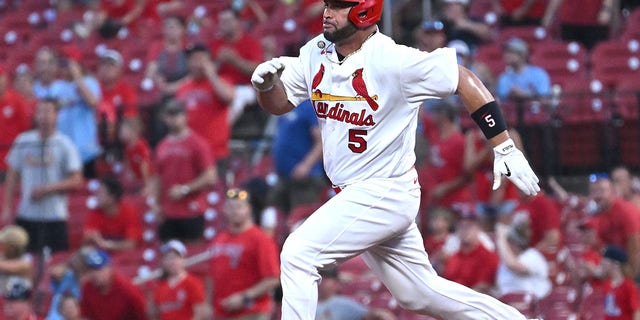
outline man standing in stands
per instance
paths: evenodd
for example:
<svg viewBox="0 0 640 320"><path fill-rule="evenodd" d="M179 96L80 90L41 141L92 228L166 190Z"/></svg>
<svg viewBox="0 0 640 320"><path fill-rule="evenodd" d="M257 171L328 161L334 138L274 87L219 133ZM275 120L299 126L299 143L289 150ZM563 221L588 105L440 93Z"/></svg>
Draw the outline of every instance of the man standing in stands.
<svg viewBox="0 0 640 320"><path fill-rule="evenodd" d="M6 159L8 169L2 207L2 222L9 223L12 217L14 193L17 186L21 185L21 197L16 222L26 230L30 239L28 250L32 252L41 250L47 245L52 251L65 250L69 248L67 229L68 210L66 194L80 188L83 182L82 173L82 165L78 151L69 138L56 130L58 103L53 100L40 100L37 106L35 115L36 129L23 133L17 137Z"/></svg>

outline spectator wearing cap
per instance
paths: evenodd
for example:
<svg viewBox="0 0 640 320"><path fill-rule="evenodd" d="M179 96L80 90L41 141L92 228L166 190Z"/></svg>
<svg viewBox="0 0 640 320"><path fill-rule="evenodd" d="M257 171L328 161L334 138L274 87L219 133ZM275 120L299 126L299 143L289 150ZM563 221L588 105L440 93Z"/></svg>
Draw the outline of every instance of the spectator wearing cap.
<svg viewBox="0 0 640 320"><path fill-rule="evenodd" d="M488 293L495 283L495 279L499 260L497 253L483 245L480 236L482 229L478 214L471 205L468 210L457 210L458 216L458 221L456 225L456 232L460 242L459 250L448 258L443 273L443 277L449 280L462 284L479 292Z"/></svg>
<svg viewBox="0 0 640 320"><path fill-rule="evenodd" d="M101 133L101 141L106 147L113 148L117 146L116 140L116 124L120 122L123 118L129 118L138 116L138 98L134 87L123 78L124 62L122 55L116 50L110 49L105 49L100 55L97 71L97 78L99 82L102 93L102 99L98 108L98 115L101 126L106 129Z"/></svg>
<svg viewBox="0 0 640 320"><path fill-rule="evenodd" d="M33 309L31 301L32 295L32 285L30 280L18 277L12 277L7 282L3 292L3 311L4 319L21 320L38 320L42 319L36 315Z"/></svg>
<svg viewBox="0 0 640 320"><path fill-rule="evenodd" d="M7 225L0 232L0 285L5 283L8 278L13 276L17 276L29 279L33 278L33 260L31 255L26 252L29 241L29 237L27 233L22 227L15 225Z"/></svg>
<svg viewBox="0 0 640 320"><path fill-rule="evenodd" d="M221 232L212 240L210 248L212 253L211 268L213 283L213 300L215 319L248 319L265 320L270 319L273 309L273 303L271 299L271 293L278 286L280 272L278 250L274 239L253 222L249 193L242 189L227 189L224 210L227 229Z"/></svg>
<svg viewBox="0 0 640 320"><path fill-rule="evenodd" d="M640 209L633 204L617 196L613 187L611 180L607 174L593 174L590 176L589 191L589 196L595 203L597 207L594 218L597 226L597 233L604 245L616 245L625 249L629 257L629 264L635 274L640 268L640 223Z"/></svg>
<svg viewBox="0 0 640 320"><path fill-rule="evenodd" d="M319 273L322 278L318 286L318 304L315 319L318 320L393 320L397 318L388 310L381 308L370 308L358 302L352 298L339 294L340 289L342 285L338 268L332 267L324 270L319 270Z"/></svg>
<svg viewBox="0 0 640 320"><path fill-rule="evenodd" d="M604 303L605 315L604 319L608 320L619 319L640 319L640 306L638 298L638 288L633 279L627 275L625 270L628 259L627 254L623 248L615 245L611 245L604 248L602 265L607 282L605 289Z"/></svg>
<svg viewBox="0 0 640 320"><path fill-rule="evenodd" d="M161 247L162 259L162 275L156 286L153 290L153 297L150 309L151 318L162 320L207 320L211 318L211 309L206 300L204 287L201 280L188 272L185 267L185 258L187 254L187 250L184 244L178 240L170 240Z"/></svg>
<svg viewBox="0 0 640 320"><path fill-rule="evenodd" d="M142 320L146 319L145 302L144 298L140 290L132 284L131 280L116 272L111 265L111 259L107 252L100 249L90 248L81 253L87 270L86 275L86 280L82 287L82 297L80 303L81 314L83 319L90 320L106 320L121 319Z"/></svg>
<svg viewBox="0 0 640 320"><path fill-rule="evenodd" d="M458 40L464 41L474 51L478 46L491 40L492 38L492 31L489 25L482 21L469 17L468 13L470 0L442 0L442 20L445 24L445 28L447 37L447 41Z"/></svg>
<svg viewBox="0 0 640 320"><path fill-rule="evenodd" d="M154 210L162 222L159 227L159 236L161 240L179 239L183 241L193 241L201 239L204 229L204 212L206 208L206 190L214 185L217 181L217 174L209 147L205 140L188 126L188 113L182 101L170 100L163 106L163 119L169 130L168 135L161 140L155 151L155 175L150 181L149 189L156 207Z"/></svg>
<svg viewBox="0 0 640 320"><path fill-rule="evenodd" d="M61 106L58 118L58 129L69 137L78 148L83 164L83 176L89 178L93 178L97 176L95 164L96 160L102 151L99 141L96 111L102 98L100 85L95 77L85 72L85 68L82 64L83 52L76 45L66 45L61 48L60 69L62 84L57 92L52 92L50 97L57 99Z"/></svg>
<svg viewBox="0 0 640 320"><path fill-rule="evenodd" d="M550 78L547 72L540 67L531 65L528 60L530 52L528 45L525 41L519 38L511 38L504 43L503 48L503 58L507 68L499 75L497 85L496 92L499 98L503 100L509 100L518 103L534 99L545 99L550 93L551 87Z"/></svg>
<svg viewBox="0 0 640 320"><path fill-rule="evenodd" d="M141 213L137 211L134 207L122 199L124 192L122 185L117 178L107 176L101 178L99 185L95 193L96 199L96 208L89 212L84 224L84 228L83 242L111 252L113 254L136 247L142 236L142 222Z"/></svg>
<svg viewBox="0 0 640 320"><path fill-rule="evenodd" d="M36 108L35 119L36 129L22 133L16 139L6 159L8 167L2 210L2 221L8 223L13 217L13 206L14 194L17 186L21 185L21 198L15 223L25 229L29 236L28 252L41 251L46 246L54 252L68 249L68 240L67 225L68 213L67 194L80 188L83 182L81 170L82 166L77 148L67 136L56 130L56 125L58 113L58 105L56 100L40 100Z"/></svg>
<svg viewBox="0 0 640 320"><path fill-rule="evenodd" d="M413 34L414 46L421 51L430 52L438 48L443 48L446 44L446 36L443 22L439 20L424 20L414 29Z"/></svg>
<svg viewBox="0 0 640 320"><path fill-rule="evenodd" d="M2 133L0 136L0 159L4 159L8 152L14 139L21 133L31 128L32 122L33 111L27 103L25 99L11 89L7 72L4 66L0 65L0 128L2 128ZM7 168L6 163L0 161L0 183L4 181Z"/></svg>
<svg viewBox="0 0 640 320"><path fill-rule="evenodd" d="M545 297L551 291L551 283L548 274L548 263L542 254L534 247L530 246L530 228L527 219L515 219L510 225L499 223L496 226L496 246L498 255L500 260L496 277L496 296L500 297L510 293L523 292L532 294L538 299Z"/></svg>
<svg viewBox="0 0 640 320"><path fill-rule="evenodd" d="M205 139L211 151L214 158L218 163L219 171L223 171L223 163L229 152L228 145L230 137L230 125L228 121L228 107L234 96L234 89L233 84L220 74L210 55L208 48L201 44L194 44L186 49L189 73L187 80L177 89L176 98L183 103L187 111L189 127L196 133Z"/></svg>

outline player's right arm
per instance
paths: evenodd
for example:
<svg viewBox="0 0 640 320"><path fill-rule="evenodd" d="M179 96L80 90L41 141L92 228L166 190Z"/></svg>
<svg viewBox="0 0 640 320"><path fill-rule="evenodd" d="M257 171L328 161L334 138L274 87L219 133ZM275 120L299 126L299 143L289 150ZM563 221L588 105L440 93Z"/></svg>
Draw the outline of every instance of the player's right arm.
<svg viewBox="0 0 640 320"><path fill-rule="evenodd" d="M258 102L263 109L270 113L277 115L282 115L292 110L295 106L289 102L282 81L280 80L280 76L285 67L283 63L277 58L272 59L262 63L256 67L251 79L253 87L256 89Z"/></svg>

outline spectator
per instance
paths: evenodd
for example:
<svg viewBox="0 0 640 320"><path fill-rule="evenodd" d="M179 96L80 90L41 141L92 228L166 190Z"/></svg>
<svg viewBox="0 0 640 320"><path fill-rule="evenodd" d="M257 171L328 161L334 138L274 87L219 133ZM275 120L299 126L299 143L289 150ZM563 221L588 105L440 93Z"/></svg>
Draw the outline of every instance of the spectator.
<svg viewBox="0 0 640 320"><path fill-rule="evenodd" d="M13 87L14 91L21 99L26 105L29 116L29 123L31 124L33 119L32 119L36 103L37 105L37 99L34 92L34 78L31 70L25 63L16 67L15 74L13 80Z"/></svg>
<svg viewBox="0 0 640 320"><path fill-rule="evenodd" d="M141 184L145 186L149 185L150 179L154 172L152 164L150 147L147 142L142 136L142 125L140 119L135 117L123 119L119 127L119 137L120 141L124 146L124 176L136 186ZM149 190L143 190L143 195L149 195Z"/></svg>
<svg viewBox="0 0 640 320"><path fill-rule="evenodd" d="M105 17L103 22L100 28L106 28L105 24L112 23L117 26L126 26L135 24L135 23L142 14L145 8L147 0L135 0L131 1L119 0L100 0L101 10Z"/></svg>
<svg viewBox="0 0 640 320"><path fill-rule="evenodd" d="M613 186L617 195L625 200L633 203L640 207L640 193L638 189L638 178L633 176L627 167L623 166L616 166L611 172L611 177Z"/></svg>
<svg viewBox="0 0 640 320"><path fill-rule="evenodd" d="M640 209L631 203L624 200L616 195L610 179L607 175L592 174L590 177L589 191L590 197L595 203L597 208L595 214L598 235L605 245L616 245L626 249L624 250L629 253L629 263L634 273L640 270L640 229Z"/></svg>
<svg viewBox="0 0 640 320"><path fill-rule="evenodd" d="M142 320L146 320L145 307L145 302L142 294L137 287L134 286L129 279L117 273L111 264L109 255L106 252L99 249L88 249L83 254L84 262L87 269L86 280L82 286L82 297L80 303L81 314L83 319L90 320L106 320L121 319Z"/></svg>
<svg viewBox="0 0 640 320"><path fill-rule="evenodd" d="M458 40L464 41L473 51L480 45L492 39L492 32L490 27L483 21L476 21L468 16L469 0L442 0L443 4L442 9L442 19L445 24L445 28L447 37L447 41Z"/></svg>
<svg viewBox="0 0 640 320"><path fill-rule="evenodd" d="M449 47L456 49L457 58L460 65L464 66L470 70L475 73L482 82L491 92L495 92L495 79L491 71L488 66L484 63L480 61L474 59L473 53L469 47L464 41L458 40L453 40L446 45Z"/></svg>
<svg viewBox="0 0 640 320"><path fill-rule="evenodd" d="M303 204L312 203L318 200L318 196L327 185L322 166L322 146L317 118L310 100L306 100L291 112L278 118L276 133L273 140L272 151L273 160L278 177L278 183L274 186L269 195L269 203L281 209L287 215L296 207Z"/></svg>
<svg viewBox="0 0 640 320"><path fill-rule="evenodd" d="M341 286L339 274L337 268L329 268L331 269L319 270L319 273L322 278L318 287L318 304L315 319L318 320L393 320L397 318L389 311L381 308L369 308L346 296L340 295L339 292Z"/></svg>
<svg viewBox="0 0 640 320"><path fill-rule="evenodd" d="M82 320L81 317L80 310L79 301L77 297L73 295L64 295L60 301L58 305L58 309L59 313L64 320ZM49 317L47 320L51 320Z"/></svg>
<svg viewBox="0 0 640 320"><path fill-rule="evenodd" d="M219 167L219 171L224 172L224 161L229 153L228 146L230 135L230 126L228 122L228 105L234 97L233 85L220 75L206 47L200 44L196 44L186 49L189 69L189 78L177 89L176 98L183 103L187 109L189 127L196 133L205 139Z"/></svg>
<svg viewBox="0 0 640 320"><path fill-rule="evenodd" d="M581 244L583 244L585 248L576 261L576 267L573 271L575 272L580 283L588 284L593 290L604 290L606 282L602 266L602 254L603 246L597 234L597 227L594 219L589 218L580 223L579 227L581 238Z"/></svg>
<svg viewBox="0 0 640 320"><path fill-rule="evenodd" d="M462 284L479 292L488 293L494 285L499 259L495 251L488 249L482 242L480 235L482 231L478 214L473 209L469 210L457 210L459 215L456 232L460 240L460 246L459 250L448 258L443 273L443 277L455 282Z"/></svg>
<svg viewBox="0 0 640 320"><path fill-rule="evenodd" d="M63 301L70 297L74 299L77 305L80 298L81 284L81 280L86 272L87 268L84 262L84 255L91 250L96 250L92 247L85 246L74 252L65 260L50 267L47 271L49 274L51 290L52 290L51 305L47 315L47 320L62 320L68 317L63 310L62 305L69 303Z"/></svg>
<svg viewBox="0 0 640 320"><path fill-rule="evenodd" d="M7 225L0 232L0 284L2 289L10 277L19 277L27 279L32 279L34 275L33 261L32 256L26 253L26 251L29 241L29 236L23 228L15 225Z"/></svg>
<svg viewBox="0 0 640 320"><path fill-rule="evenodd" d="M173 12L183 9L185 4L179 0L146 0L146 5L143 14L143 18L150 19L153 23L157 23L161 22L162 18L167 16Z"/></svg>
<svg viewBox="0 0 640 320"><path fill-rule="evenodd" d="M187 59L185 51L185 20L177 15L169 15L163 19L162 30L162 41L151 45L146 61L149 61L145 73L146 77L150 78L162 93L166 96L172 96L188 73L187 63Z"/></svg>
<svg viewBox="0 0 640 320"><path fill-rule="evenodd" d="M583 44L588 50L594 47L598 42L608 39L611 30L618 21L619 4L616 6L616 1L610 0L549 0L545 13L542 19L542 26L546 28L552 28L556 23L560 28L560 38L565 41L577 41ZM575 9L580 7L580 11Z"/></svg>
<svg viewBox="0 0 640 320"><path fill-rule="evenodd" d="M137 246L142 237L141 214L132 206L121 199L124 193L122 185L116 178L110 177L102 177L96 193L96 208L89 212L84 224L84 237L83 241L85 244L92 245L115 254L118 252L129 250Z"/></svg>
<svg viewBox="0 0 640 320"><path fill-rule="evenodd" d="M510 226L499 222L496 226L496 244L497 250L500 260L496 277L496 287L498 296L502 296L509 293L520 292L527 292L532 294L539 299L546 296L551 291L551 283L548 276L548 264L542 254L534 247L530 246L530 229L527 221L514 221Z"/></svg>
<svg viewBox="0 0 640 320"><path fill-rule="evenodd" d="M215 165L212 160L208 146L200 136L189 128L187 124L188 118L185 107L180 101L170 100L165 105L163 111L163 117L170 133L161 141L156 149L155 162L156 173L149 186L155 203L160 206L154 209L162 220L159 230L159 236L161 240L178 239L185 241L192 241L200 239L203 235L204 223L204 213L206 204L205 191L214 185L217 179Z"/></svg>
<svg viewBox="0 0 640 320"><path fill-rule="evenodd" d="M454 229L454 218L453 213L450 209L442 208L434 208L429 211L427 219L427 228L424 234L424 245L426 250L429 254L429 259L435 270L442 272L445 267L446 260L451 253L453 253L445 249L451 246L452 238L452 232Z"/></svg>
<svg viewBox="0 0 640 320"><path fill-rule="evenodd" d="M228 80L234 85L249 85L251 76L255 67L263 60L263 52L259 41L252 36L245 32L241 25L240 19L236 11L230 7L222 10L218 13L218 23L217 34L210 44L212 57L219 66L218 74Z"/></svg>
<svg viewBox="0 0 640 320"><path fill-rule="evenodd" d="M443 100L438 100L430 105L434 124L438 127L438 132L434 136L429 138L430 148L430 162L431 168L428 170L434 175L435 183L432 190L422 191L429 196L429 205L450 208L457 203L469 203L472 199L468 186L470 182L470 177L464 169L464 158L460 156L464 154L464 137L457 123L459 111L455 106Z"/></svg>
<svg viewBox="0 0 640 320"><path fill-rule="evenodd" d="M604 307L606 320L621 319L640 319L640 306L638 300L638 288L632 279L625 275L624 267L628 260L627 254L622 247L612 245L606 247L603 253L603 266L604 272L608 281L605 291Z"/></svg>
<svg viewBox="0 0 640 320"><path fill-rule="evenodd" d="M16 223L24 228L27 232L30 240L28 250L33 252L42 250L46 246L53 251L68 250L67 218L68 219L67 193L79 189L82 185L81 162L76 148L68 138L56 130L58 107L57 102L53 100L41 100L37 106L35 116L36 129L23 133L16 138L7 158L8 169L2 211L2 221L7 224L12 217L14 193L17 186L21 185L21 196Z"/></svg>
<svg viewBox="0 0 640 320"><path fill-rule="evenodd" d="M137 94L134 88L129 84L125 80L122 76L123 72L123 65L124 61L121 54L117 50L107 49L100 54L100 59L97 70L97 75L102 93L102 100L99 105L98 112L99 121L106 130L101 132L102 144L112 148L117 147L116 126L123 118L130 118L138 115L138 103Z"/></svg>
<svg viewBox="0 0 640 320"><path fill-rule="evenodd" d="M535 26L540 25L543 16L545 12L547 0L491 0L494 12L500 16L500 23L501 27L510 26L531 25Z"/></svg>
<svg viewBox="0 0 640 320"><path fill-rule="evenodd" d="M549 95L551 86L548 73L543 69L537 66L530 65L528 61L530 52L527 43L521 39L517 38L510 38L504 45L504 60L507 66L505 70L499 76L496 90L499 98L503 100L511 100L515 102L520 103L527 100L543 98L543 99Z"/></svg>
<svg viewBox="0 0 640 320"><path fill-rule="evenodd" d="M37 99L51 98L55 97L55 93L59 91L63 84L63 81L58 78L59 68L59 59L57 53L52 49L48 47L42 47L36 52L33 64L34 74L33 92Z"/></svg>
<svg viewBox="0 0 640 320"><path fill-rule="evenodd" d="M430 52L438 48L444 47L446 44L446 36L443 22L438 20L425 20L415 28L413 32L414 46L421 51Z"/></svg>
<svg viewBox="0 0 640 320"><path fill-rule="evenodd" d="M32 292L32 285L30 280L18 277L12 277L7 283L3 291L3 314L5 319L20 320L36 320L40 319L35 313L31 304Z"/></svg>
<svg viewBox="0 0 640 320"><path fill-rule="evenodd" d="M63 80L58 88L53 88L50 97L57 99L61 104L57 125L59 130L70 138L78 148L83 164L83 176L89 178L96 177L95 161L101 152L98 137L96 110L101 100L101 92L99 82L92 76L86 75L80 62L82 58L82 51L77 47L70 45L62 47L61 72Z"/></svg>
<svg viewBox="0 0 640 320"><path fill-rule="evenodd" d="M543 192L539 192L536 196L527 196L521 193L520 196L519 206L514 210L514 215L524 214L528 219L531 230L530 244L543 254L549 261L555 261L559 249L562 241L560 227L560 216L561 214L559 209L550 197Z"/></svg>
<svg viewBox="0 0 640 320"><path fill-rule="evenodd" d="M226 199L224 205L224 213L227 224L227 229L216 236L212 241L210 249L213 255L211 265L211 272L213 279L213 301L215 317L223 319L248 319L265 320L270 319L273 309L273 304L270 295L279 283L279 263L277 246L273 238L268 235L253 223L249 194L246 190L238 189L231 189L226 192Z"/></svg>
<svg viewBox="0 0 640 320"><path fill-rule="evenodd" d="M2 133L0 136L0 159L4 159L8 152L14 139L22 132L31 128L31 123L32 111L29 106L23 98L11 89L8 77L7 70L0 64L0 107L0 126L2 129ZM0 162L0 183L4 182L7 166L4 162Z"/></svg>
<svg viewBox="0 0 640 320"><path fill-rule="evenodd" d="M161 247L162 259L162 276L156 287L153 291L153 301L151 305L151 309L152 319L169 320L206 320L211 318L211 310L205 298L205 291L201 280L188 273L184 265L187 250L183 243L177 240L170 240Z"/></svg>

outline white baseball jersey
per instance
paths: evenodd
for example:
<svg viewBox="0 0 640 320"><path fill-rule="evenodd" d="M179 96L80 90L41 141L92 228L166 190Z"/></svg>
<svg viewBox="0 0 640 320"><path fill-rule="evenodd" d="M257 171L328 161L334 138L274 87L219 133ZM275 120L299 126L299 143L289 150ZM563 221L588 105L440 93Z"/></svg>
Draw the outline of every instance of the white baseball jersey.
<svg viewBox="0 0 640 320"><path fill-rule="evenodd" d="M295 59L282 59L285 68L281 76L289 101L296 106L310 97L317 115L322 133L325 171L334 185L343 186L368 179L398 177L409 171L415 162L414 147L418 113L421 103L428 98L441 98L455 93L458 82L458 68L455 49L444 48L428 53L409 47L396 45L390 37L377 32L362 45L362 47L339 64L335 47L321 35L311 40L301 48L299 57Z"/></svg>

